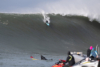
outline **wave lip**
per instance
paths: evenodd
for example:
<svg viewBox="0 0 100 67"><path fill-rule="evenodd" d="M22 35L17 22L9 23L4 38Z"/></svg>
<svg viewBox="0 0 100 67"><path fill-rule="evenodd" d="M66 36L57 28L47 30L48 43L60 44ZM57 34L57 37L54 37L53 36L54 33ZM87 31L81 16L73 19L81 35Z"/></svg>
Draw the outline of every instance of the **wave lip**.
<svg viewBox="0 0 100 67"><path fill-rule="evenodd" d="M59 14L66 15L76 15L80 16L78 15L89 17L91 22L92 21L95 19L100 22L100 9L99 5L100 7L100 1L98 0L93 1L95 0L88 1L86 0L82 0L78 1L80 0L73 1L69 0L71 1L67 0L63 0L55 1L57 0L53 1L26 1L23 3L22 1L18 2L20 1L14 1L14 2L10 0L7 4L4 5L5 2L3 0L0 5L3 7L1 8L0 12L5 13L3 12L8 13L15 13L26 14L41 13L42 11L46 11L44 12L49 13ZM25 5L26 3L27 2L27 6ZM22 6L19 6L20 5ZM11 7L12 6L14 7Z"/></svg>

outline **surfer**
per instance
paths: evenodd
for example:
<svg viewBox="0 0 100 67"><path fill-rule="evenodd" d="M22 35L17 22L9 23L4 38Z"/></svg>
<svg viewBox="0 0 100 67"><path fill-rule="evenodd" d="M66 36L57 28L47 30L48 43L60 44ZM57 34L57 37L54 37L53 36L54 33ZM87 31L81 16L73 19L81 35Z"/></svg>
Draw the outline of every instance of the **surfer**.
<svg viewBox="0 0 100 67"><path fill-rule="evenodd" d="M46 25L49 26L50 25L48 20L46 20Z"/></svg>
<svg viewBox="0 0 100 67"><path fill-rule="evenodd" d="M47 23L48 23L47 19L46 22Z"/></svg>
<svg viewBox="0 0 100 67"><path fill-rule="evenodd" d="M41 56L41 60L47 60L42 54Z"/></svg>
<svg viewBox="0 0 100 67"><path fill-rule="evenodd" d="M52 59L48 59L42 55L41 56L41 60L54 60Z"/></svg>
<svg viewBox="0 0 100 67"><path fill-rule="evenodd" d="M64 66L62 67L66 67L73 66L75 64L75 60L73 56L70 52L69 50L68 52L68 56L66 60L66 62L64 62ZM68 62L68 64L66 66L65 63L66 63Z"/></svg>

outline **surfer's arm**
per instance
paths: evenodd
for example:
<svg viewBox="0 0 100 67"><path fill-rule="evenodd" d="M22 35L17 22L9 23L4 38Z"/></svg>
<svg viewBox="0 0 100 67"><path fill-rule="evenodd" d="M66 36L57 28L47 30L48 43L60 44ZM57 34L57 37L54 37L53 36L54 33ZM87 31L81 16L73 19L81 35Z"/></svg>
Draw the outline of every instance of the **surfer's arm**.
<svg viewBox="0 0 100 67"><path fill-rule="evenodd" d="M64 66L65 64L66 63L67 63L69 59L69 55L66 60L66 61L67 62L64 62Z"/></svg>

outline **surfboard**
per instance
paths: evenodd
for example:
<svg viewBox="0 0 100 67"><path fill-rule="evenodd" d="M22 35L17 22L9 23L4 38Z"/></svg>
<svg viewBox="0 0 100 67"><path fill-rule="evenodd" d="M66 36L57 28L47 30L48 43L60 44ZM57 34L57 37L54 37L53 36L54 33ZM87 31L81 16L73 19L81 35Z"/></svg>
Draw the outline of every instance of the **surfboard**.
<svg viewBox="0 0 100 67"><path fill-rule="evenodd" d="M51 24L47 23L45 24L48 26Z"/></svg>
<svg viewBox="0 0 100 67"><path fill-rule="evenodd" d="M37 60L39 59L32 58L32 60Z"/></svg>
<svg viewBox="0 0 100 67"><path fill-rule="evenodd" d="M34 56L31 56L29 57L33 59L31 60L39 60L32 57Z"/></svg>

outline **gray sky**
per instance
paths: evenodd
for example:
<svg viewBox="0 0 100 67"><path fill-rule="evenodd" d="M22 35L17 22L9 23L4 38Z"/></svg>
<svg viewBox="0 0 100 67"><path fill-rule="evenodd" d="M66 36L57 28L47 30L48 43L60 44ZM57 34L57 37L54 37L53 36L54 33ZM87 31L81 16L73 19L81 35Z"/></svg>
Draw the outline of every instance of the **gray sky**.
<svg viewBox="0 0 100 67"><path fill-rule="evenodd" d="M38 13L38 10L37 9L41 9L45 8L43 7L45 4L55 2L60 0L0 0L0 12L20 12L18 13L22 12L26 12L27 14L27 11L33 12L37 12L34 10L37 10Z"/></svg>
<svg viewBox="0 0 100 67"><path fill-rule="evenodd" d="M81 13L79 14L86 12L84 13L88 12L86 13L91 12L91 13L94 12L98 12L99 11L100 13L100 0L0 0L0 12L16 12L21 13L25 12L28 13L41 12L43 10L47 12L58 13L79 13L81 10Z"/></svg>

